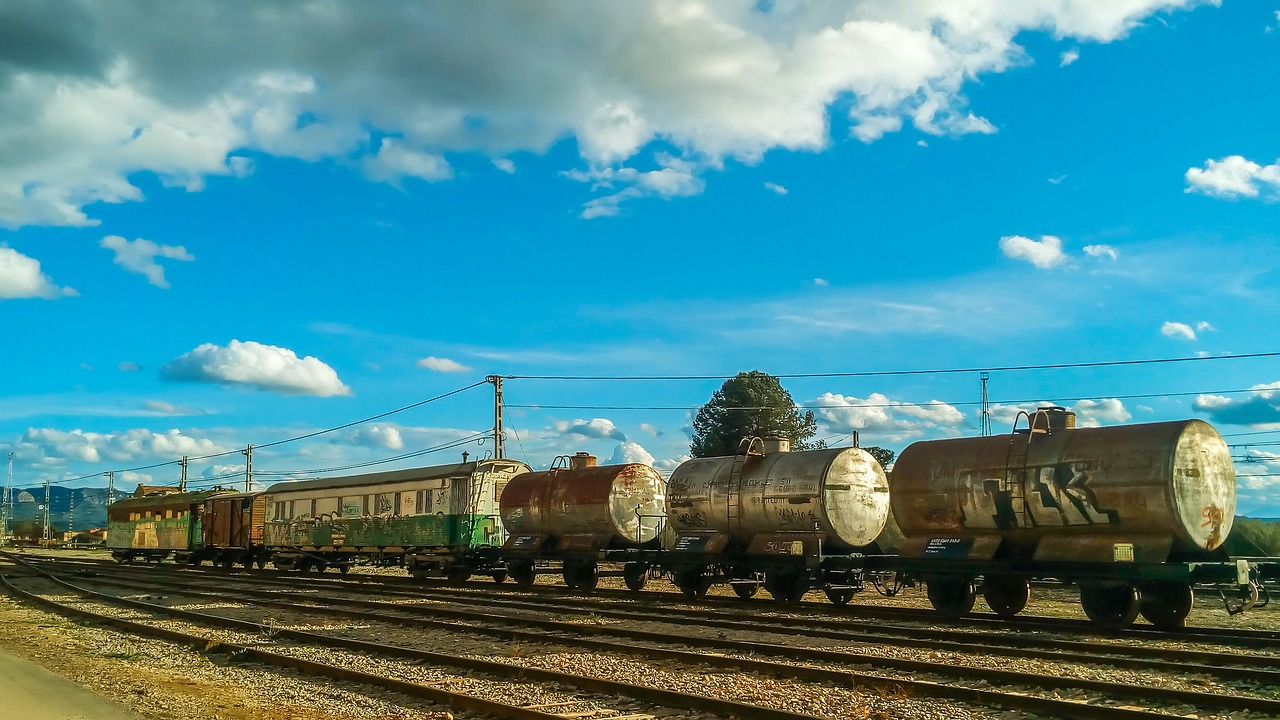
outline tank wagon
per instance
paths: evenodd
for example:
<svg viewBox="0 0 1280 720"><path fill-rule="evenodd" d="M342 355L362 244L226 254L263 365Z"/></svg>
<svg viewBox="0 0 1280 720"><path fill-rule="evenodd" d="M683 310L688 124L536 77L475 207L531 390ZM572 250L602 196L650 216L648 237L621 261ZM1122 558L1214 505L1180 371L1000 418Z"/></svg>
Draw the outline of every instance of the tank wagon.
<svg viewBox="0 0 1280 720"><path fill-rule="evenodd" d="M1028 428L1005 435L925 441L912 444L902 451L892 472L892 510L906 538L897 567L925 583L932 606L946 615L959 616L971 611L979 590L992 610L1003 616L1017 615L1028 601L1031 579L1055 579L1077 584L1084 613L1098 625L1117 627L1130 624L1140 614L1157 627L1182 627L1192 605L1195 585L1229 585L1239 592L1239 601L1227 607L1236 613L1258 600L1257 567L1244 560L1232 561L1220 547L1231 529L1235 508L1235 473L1227 444L1212 426L1197 420L1076 429L1074 413L1054 406L1026 414Z"/></svg>
<svg viewBox="0 0 1280 720"><path fill-rule="evenodd" d="M344 572L358 561L402 564L416 577L447 577L454 581L465 581L473 572L489 572L498 580L506 577L498 551L504 536L498 512L498 497L511 478L531 469L524 463L506 460L466 461L462 463L343 477L284 482L271 485L264 493L264 545L278 568L321 571L332 566Z"/></svg>
<svg viewBox="0 0 1280 720"><path fill-rule="evenodd" d="M890 486L878 461L863 449L848 448L790 452L790 441L778 438L746 438L735 456L692 459L683 463L672 473L667 486L668 521L675 539L660 561L675 583L688 597L701 597L715 584L728 582L742 599L752 597L762 585L776 601L793 603L811 589L823 589L832 602L846 605L863 586L865 565L863 553L877 552L874 542L888 519Z"/></svg>
<svg viewBox="0 0 1280 720"><path fill-rule="evenodd" d="M158 562L172 555L177 562L189 562L203 548L203 534L202 523L206 500L229 491L219 489L190 492L182 492L172 488L139 485L133 496L116 501L108 507L108 527L106 545L112 552L112 557L119 562L129 562L139 558L152 562Z"/></svg>
<svg viewBox="0 0 1280 720"><path fill-rule="evenodd" d="M599 466L595 457L584 452L557 458L548 471L519 474L508 483L500 498L501 516L509 536L501 551L511 577L522 586L532 585L538 572L555 571L557 564L567 586L587 590L594 588L600 575L617 574L616 570L601 572L600 562L615 559L619 550L657 547L665 509L665 487L660 475L650 466L637 463ZM628 586L640 590L647 576L643 567L631 563L622 569Z"/></svg>

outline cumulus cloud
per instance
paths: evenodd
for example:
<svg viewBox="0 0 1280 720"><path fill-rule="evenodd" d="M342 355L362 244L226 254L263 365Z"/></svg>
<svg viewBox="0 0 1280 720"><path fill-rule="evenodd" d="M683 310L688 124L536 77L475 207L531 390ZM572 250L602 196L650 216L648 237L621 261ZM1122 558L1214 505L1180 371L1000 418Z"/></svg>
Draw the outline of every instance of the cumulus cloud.
<svg viewBox="0 0 1280 720"><path fill-rule="evenodd" d="M452 175L449 155L465 153L500 159L520 151L539 152L568 137L588 168L642 169L616 177L607 201L586 205L583 216L616 215L619 204L640 197L678 197L653 187L645 169L651 147L678 148L692 175L723 167L727 158L756 163L771 149L819 151L831 144L832 111L846 114L853 136L868 142L908 124L927 134L992 133L994 124L969 109L965 84L1028 62L1018 37L1031 30L1076 42L1116 41L1152 14L1195 6L1199 0L1132 0L1122 3L1003 2L953 3L592 3L584 4L458 3L423 11L413 3L303 2L282 13L275 5L118 2L12 3L0 7L0 25L11 29L0 75L0 167L0 225L94 225L86 206L144 200L134 176L147 173L169 186L198 192L209 175L240 176L253 171L248 157L258 153L309 160L335 159L390 183L410 176L438 182ZM174 28L200 28L198 34L167 32ZM683 179L688 195L703 185Z"/></svg>
<svg viewBox="0 0 1280 720"><path fill-rule="evenodd" d="M143 459L178 459L184 456L196 456L220 453L229 450L210 439L193 437L175 429L160 433L145 429L133 429L115 433L98 433L79 430L66 431L50 428L29 428L18 441L15 451L28 460L48 459L57 461L100 462L131 462Z"/></svg>
<svg viewBox="0 0 1280 720"><path fill-rule="evenodd" d="M448 358L439 358L432 356L428 356L417 361L417 367L424 368L437 372L453 373L468 372L472 369Z"/></svg>
<svg viewBox="0 0 1280 720"><path fill-rule="evenodd" d="M1100 400L1081 400L1070 408L1076 415L1077 427L1098 427L1106 423L1124 423L1133 417L1118 398L1108 398ZM1017 420L1019 414L1024 412L1033 415L1040 408L1054 405L1054 403L1042 401L1038 402L1015 404L991 404L990 409L993 422L1010 427L1017 421L1020 428L1027 428L1027 419Z"/></svg>
<svg viewBox="0 0 1280 720"><path fill-rule="evenodd" d="M674 458L667 458L659 460L653 463L653 467L664 475L668 475L676 469L679 465L688 460L692 459L690 455L680 455Z"/></svg>
<svg viewBox="0 0 1280 720"><path fill-rule="evenodd" d="M615 448L607 464L638 463L653 466L656 458L638 443L631 441L620 442Z"/></svg>
<svg viewBox="0 0 1280 720"><path fill-rule="evenodd" d="M1060 67L1064 67L1072 64L1079 59L1080 54L1078 49L1074 49L1074 48L1063 52L1060 56Z"/></svg>
<svg viewBox="0 0 1280 720"><path fill-rule="evenodd" d="M374 424L361 427L349 435L349 441L353 444L393 450L401 450L405 444L400 430L396 426Z"/></svg>
<svg viewBox="0 0 1280 720"><path fill-rule="evenodd" d="M351 395L350 388L341 382L335 370L317 358L309 356L300 359L293 350L251 341L232 340L226 347L206 343L180 356L161 368L161 375L169 380L244 386L286 395L339 396Z"/></svg>
<svg viewBox="0 0 1280 720"><path fill-rule="evenodd" d="M770 191L778 195L788 195L788 189L780 185L770 182L765 182L764 187Z"/></svg>
<svg viewBox="0 0 1280 720"><path fill-rule="evenodd" d="M137 372L141 370L141 368L138 364L131 361L123 361L117 365L117 369L121 372Z"/></svg>
<svg viewBox="0 0 1280 720"><path fill-rule="evenodd" d="M891 400L881 393L872 393L866 399L827 392L805 405L818 406L816 416L834 433L863 432L885 437L891 440L900 440L923 435L926 430L937 429L953 431L965 423L964 415L952 405L939 401L917 404Z"/></svg>
<svg viewBox="0 0 1280 720"><path fill-rule="evenodd" d="M1212 324L1203 320L1195 323L1194 328L1189 324L1180 322L1170 321L1165 322L1161 327L1161 333L1166 336L1173 338L1193 341L1197 339L1197 332L1209 332L1216 331Z"/></svg>
<svg viewBox="0 0 1280 720"><path fill-rule="evenodd" d="M1104 257L1108 257L1113 261L1117 261L1119 253L1114 247L1103 244L1095 244L1093 245L1086 245L1083 249L1085 253L1091 257L1099 258Z"/></svg>
<svg viewBox="0 0 1280 720"><path fill-rule="evenodd" d="M1180 322L1166 321L1161 327L1161 333L1166 336L1177 339L1194 340L1196 339L1195 331L1188 325Z"/></svg>
<svg viewBox="0 0 1280 720"><path fill-rule="evenodd" d="M49 277L42 272L40 262L20 253L4 244L0 244L0 300L7 299L33 298L54 299L60 297L77 295L76 290L56 286Z"/></svg>
<svg viewBox="0 0 1280 720"><path fill-rule="evenodd" d="M594 418L590 420L577 419L572 421L560 421L553 424L554 431L562 435L576 435L584 438L609 439L625 442L627 438L625 434L615 426L611 420L603 418Z"/></svg>
<svg viewBox="0 0 1280 720"><path fill-rule="evenodd" d="M1019 235L1001 237L999 244L1004 256L1014 259L1024 260L1039 268L1049 268L1062 264L1068 257L1063 253L1061 240L1057 236L1045 235L1038 241Z"/></svg>
<svg viewBox="0 0 1280 720"><path fill-rule="evenodd" d="M171 287L164 275L164 270L155 260L159 257L182 261L191 261L196 259L181 246L160 245L149 240L140 238L130 241L120 236L111 235L103 238L99 246L113 251L115 263L131 273L144 275L150 284L162 288Z"/></svg>
<svg viewBox="0 0 1280 720"><path fill-rule="evenodd" d="M1184 175L1188 184L1185 192L1198 193L1220 198L1235 199L1242 197L1254 198L1265 192L1274 197L1280 194L1280 161L1264 166L1238 155L1232 155L1219 160L1208 159L1202 168L1189 168Z"/></svg>
<svg viewBox="0 0 1280 720"><path fill-rule="evenodd" d="M516 171L516 167L514 162L507 158L496 158L491 161L494 167L503 172L509 174L514 174Z"/></svg>
<svg viewBox="0 0 1280 720"><path fill-rule="evenodd" d="M665 432L659 428L648 423L640 423L639 428L643 431L649 433L656 437L661 437Z"/></svg>
<svg viewBox="0 0 1280 720"><path fill-rule="evenodd" d="M1233 398L1221 395L1207 394L1197 396L1193 404L1194 409L1206 415L1213 422L1254 427L1280 427L1280 382L1253 385L1249 396Z"/></svg>

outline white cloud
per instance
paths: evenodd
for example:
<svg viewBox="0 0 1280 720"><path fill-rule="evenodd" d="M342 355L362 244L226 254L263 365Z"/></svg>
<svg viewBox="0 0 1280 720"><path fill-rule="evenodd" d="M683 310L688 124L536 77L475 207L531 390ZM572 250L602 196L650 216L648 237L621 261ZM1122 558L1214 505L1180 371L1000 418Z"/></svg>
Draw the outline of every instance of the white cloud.
<svg viewBox="0 0 1280 720"><path fill-rule="evenodd" d="M1061 174L1053 176L1046 179L1049 183L1057 185L1062 183L1068 176L1065 174Z"/></svg>
<svg viewBox="0 0 1280 720"><path fill-rule="evenodd" d="M161 368L161 374L170 380L246 386L286 395L343 396L352 394L350 389L340 381L335 370L315 357L308 356L300 359L293 350L256 342L232 340L226 348L206 343L180 356Z"/></svg>
<svg viewBox="0 0 1280 720"><path fill-rule="evenodd" d="M149 412L161 415L174 416L204 415L206 412L181 405L177 405L163 401L149 400L144 403L143 407Z"/></svg>
<svg viewBox="0 0 1280 720"><path fill-rule="evenodd" d="M472 369L448 358L439 358L431 356L417 360L416 367L425 368L436 372L455 373L468 372Z"/></svg>
<svg viewBox="0 0 1280 720"><path fill-rule="evenodd" d="M151 241L139 238L131 242L120 236L105 236L100 243L100 247L112 250L114 254L114 262L128 271L145 276L150 284L162 288L171 287L164 275L164 270L156 261L157 257L183 261L191 261L196 259L181 246L160 245Z"/></svg>
<svg viewBox="0 0 1280 720"><path fill-rule="evenodd" d="M374 424L361 427L349 435L350 441L354 444L394 450L401 450L405 445L402 435L399 429L395 426Z"/></svg>
<svg viewBox="0 0 1280 720"><path fill-rule="evenodd" d="M404 142L391 138L383 138L376 154L364 160L364 173L373 180L398 184L404 177L414 177L429 181L440 181L450 179L453 175L452 167L442 156L408 147Z"/></svg>
<svg viewBox="0 0 1280 720"><path fill-rule="evenodd" d="M1280 395L1275 391L1280 390L1280 382L1255 384L1250 395L1232 398L1221 395L1206 394L1197 396L1193 404L1194 408L1203 413L1212 421L1218 423L1240 425L1257 428L1280 428Z"/></svg>
<svg viewBox="0 0 1280 720"><path fill-rule="evenodd" d="M1120 399L1108 398L1101 400L1081 400L1068 409L1075 413L1078 427L1098 427L1105 423L1123 423L1133 418ZM1026 428L1029 424L1026 418L1018 419L1019 414L1024 412L1033 415L1038 408L1053 406L1051 402L1041 401L1009 405L996 403L989 406L993 422L1011 428L1016 420L1019 428Z"/></svg>
<svg viewBox="0 0 1280 720"><path fill-rule="evenodd" d="M22 254L4 244L0 244L0 299L38 298L53 299L64 296L77 296L76 291L70 288L61 288L54 285L50 278L43 273L39 261Z"/></svg>
<svg viewBox="0 0 1280 720"><path fill-rule="evenodd" d="M1216 331L1216 329L1213 325L1206 321L1198 321L1195 327L1197 331L1201 332L1208 331Z"/></svg>
<svg viewBox="0 0 1280 720"><path fill-rule="evenodd" d="M494 167L503 172L509 174L514 174L516 171L516 166L514 162L507 158L496 158L491 161Z"/></svg>
<svg viewBox="0 0 1280 720"><path fill-rule="evenodd" d="M1093 245L1086 245L1083 249L1088 256L1099 258L1104 257L1108 257L1113 261L1118 261L1118 252L1114 247L1103 244L1097 244Z"/></svg>
<svg viewBox="0 0 1280 720"><path fill-rule="evenodd" d="M630 463L638 463L653 466L656 458L637 442L625 441L617 445L607 463L612 465Z"/></svg>
<svg viewBox="0 0 1280 720"><path fill-rule="evenodd" d="M141 370L141 368L138 364L131 361L123 361L117 365L117 369L121 372L137 372Z"/></svg>
<svg viewBox="0 0 1280 720"><path fill-rule="evenodd" d="M679 465L688 460L692 459L690 455L679 455L676 457L659 460L653 463L653 467L658 470L664 475L668 475L676 469Z"/></svg>
<svg viewBox="0 0 1280 720"><path fill-rule="evenodd" d="M1161 327L1161 333L1166 336L1177 339L1194 340L1196 339L1195 331L1188 325L1184 323L1171 321L1166 321Z"/></svg>
<svg viewBox="0 0 1280 720"><path fill-rule="evenodd" d="M788 189L780 185L770 182L766 182L764 185L765 188L778 195L788 195Z"/></svg>
<svg viewBox="0 0 1280 720"><path fill-rule="evenodd" d="M225 452L229 450L210 439L189 436L176 429L161 433L145 429L133 429L115 433L98 433L79 430L66 431L50 428L28 428L16 445L15 452L32 462L40 459L97 463L105 461L120 463L157 458L164 460L178 459L184 456L199 456Z"/></svg>
<svg viewBox="0 0 1280 720"><path fill-rule="evenodd" d="M954 430L964 424L965 418L961 412L949 404L939 401L917 404L891 400L882 394L874 392L865 399L827 392L805 405L819 407L815 414L833 433L862 432L884 437L889 440L901 440L922 435L928 429Z"/></svg>
<svg viewBox="0 0 1280 720"><path fill-rule="evenodd" d="M1078 49L1073 48L1062 53L1060 57L1060 67L1064 67L1072 64L1079 59L1080 54Z"/></svg>
<svg viewBox="0 0 1280 720"><path fill-rule="evenodd" d="M638 426L641 430L651 434L656 437L664 436L664 432L659 428L648 423L642 423Z"/></svg>
<svg viewBox="0 0 1280 720"><path fill-rule="evenodd" d="M830 145L833 107L847 114L855 137L869 142L908 123L924 133L988 133L995 126L969 109L965 84L1029 62L1017 39L1030 30L1078 42L1114 42L1153 14L1195 6L1200 0L1129 0L1124 3L978 0L968 3L730 3L452 4L425 11L411 3L308 2L288 13L218 4L165 3L119 0L111 3L25 4L0 11L0 22L15 30L0 75L0 167L0 225L95 225L85 207L144 199L134 175L151 174L167 185L198 192L209 175L240 176L253 171L249 158L258 153L315 161L333 158L391 183L410 176L436 181L452 176L448 155L466 153L500 159L522 151L541 153L564 138L574 141L588 168L645 167L649 147L677 148L695 176L722 167L727 158L756 163L771 149L818 151ZM583 216L613 215L621 202L634 197L678 197L645 184L656 179L640 173L618 178L608 200L586 206ZM691 195L703 187L686 179L679 181ZM199 28L199 34L170 32L170 28Z"/></svg>
<svg viewBox="0 0 1280 720"><path fill-rule="evenodd" d="M1185 175L1188 185L1185 192L1198 193L1221 198L1258 197L1264 189L1274 195L1280 192L1280 162L1264 166L1238 155L1232 155L1219 160L1207 159L1204 168L1189 168Z"/></svg>
<svg viewBox="0 0 1280 720"><path fill-rule="evenodd" d="M822 278L814 278L814 285L820 287L828 287L829 283L826 279Z"/></svg>
<svg viewBox="0 0 1280 720"><path fill-rule="evenodd" d="M603 418L594 418L590 420L559 421L552 424L554 431L562 435L576 435L584 438L611 439L623 442L627 441L627 437L611 420Z"/></svg>
<svg viewBox="0 0 1280 720"><path fill-rule="evenodd" d="M1025 260L1040 268L1051 268L1064 262L1068 258L1062 251L1061 241L1057 236L1045 235L1038 241L1022 236L1015 235L1002 237L999 242L1001 250L1007 258Z"/></svg>

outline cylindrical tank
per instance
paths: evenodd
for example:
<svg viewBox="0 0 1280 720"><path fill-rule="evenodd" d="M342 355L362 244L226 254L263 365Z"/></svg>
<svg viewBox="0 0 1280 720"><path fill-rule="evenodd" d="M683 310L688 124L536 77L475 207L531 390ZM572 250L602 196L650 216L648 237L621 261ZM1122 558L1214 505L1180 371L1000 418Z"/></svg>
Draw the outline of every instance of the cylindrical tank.
<svg viewBox="0 0 1280 720"><path fill-rule="evenodd" d="M668 480L668 520L675 532L724 532L737 544L748 545L756 535L792 532L820 533L825 548L833 550L859 548L869 545L883 529L889 513L888 481L878 461L866 451L856 448L788 452L779 445L765 446L779 451L761 454L692 459L681 464Z"/></svg>
<svg viewBox="0 0 1280 720"><path fill-rule="evenodd" d="M1196 420L1078 429L1048 417L1049 423L1033 422L1034 431L1004 435L915 442L900 453L892 473L892 510L906 538L994 535L1027 547L1049 538L1090 536L1121 538L1127 535L1171 538L1170 551L1195 554L1218 548L1230 531L1235 509L1235 474L1228 446L1212 425Z"/></svg>
<svg viewBox="0 0 1280 720"><path fill-rule="evenodd" d="M589 535L608 539L602 543L612 548L647 544L655 540L665 508L664 485L660 475L650 466L637 463L596 467L594 457L580 454L570 458L570 466L545 471L524 473L513 477L504 488L500 500L500 512L509 535L537 535L555 539L570 535Z"/></svg>

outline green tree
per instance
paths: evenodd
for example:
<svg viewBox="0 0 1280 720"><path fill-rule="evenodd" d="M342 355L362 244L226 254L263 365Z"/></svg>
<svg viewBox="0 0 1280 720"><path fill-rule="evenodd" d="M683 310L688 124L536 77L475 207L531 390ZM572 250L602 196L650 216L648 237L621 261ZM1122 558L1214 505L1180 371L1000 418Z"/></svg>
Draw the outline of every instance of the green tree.
<svg viewBox="0 0 1280 720"><path fill-rule="evenodd" d="M870 446L861 448L872 455L880 464L883 468L887 468L893 461L896 454L894 451L876 446Z"/></svg>
<svg viewBox="0 0 1280 720"><path fill-rule="evenodd" d="M772 435L791 439L796 450L826 447L821 441L809 442L816 433L816 422L811 411L799 412L790 394L780 384L777 378L759 371L741 373L726 381L699 410L693 422L694 433L689 451L695 457L709 457L735 454L743 437L763 437Z"/></svg>

